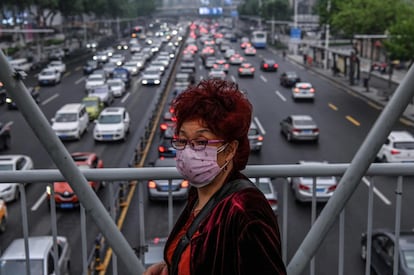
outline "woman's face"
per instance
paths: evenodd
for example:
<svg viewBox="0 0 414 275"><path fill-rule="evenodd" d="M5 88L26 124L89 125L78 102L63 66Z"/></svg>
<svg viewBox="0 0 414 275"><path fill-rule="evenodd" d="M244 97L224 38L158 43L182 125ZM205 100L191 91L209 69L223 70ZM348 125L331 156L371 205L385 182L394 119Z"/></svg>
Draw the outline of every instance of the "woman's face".
<svg viewBox="0 0 414 275"><path fill-rule="evenodd" d="M221 140L221 138L213 133L212 133L210 129L202 125L202 121L198 120L191 120L183 122L181 127L178 133L178 138L182 139L191 140L201 139L214 140ZM225 161L225 150L217 155L217 161L219 166L224 165ZM206 146L220 147L226 142L218 142L216 143L211 143Z"/></svg>

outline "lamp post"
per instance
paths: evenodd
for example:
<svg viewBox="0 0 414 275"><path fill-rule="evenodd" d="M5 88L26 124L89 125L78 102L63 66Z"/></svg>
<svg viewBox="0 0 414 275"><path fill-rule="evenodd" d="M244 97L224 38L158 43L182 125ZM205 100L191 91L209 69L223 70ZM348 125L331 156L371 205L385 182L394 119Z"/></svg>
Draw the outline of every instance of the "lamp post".
<svg viewBox="0 0 414 275"><path fill-rule="evenodd" d="M328 59L329 50L328 52L329 46L329 42L330 30L330 26L329 22L326 24L325 41L325 69L328 69L329 63L329 57ZM328 17L330 12L331 6L331 0L328 0L327 7L327 9ZM327 20L329 21L329 19Z"/></svg>
<svg viewBox="0 0 414 275"><path fill-rule="evenodd" d="M297 29L298 27L298 18L297 20L298 6L299 0L294 0L294 29ZM298 47L297 41L295 41L293 47L293 51L295 56L297 55Z"/></svg>

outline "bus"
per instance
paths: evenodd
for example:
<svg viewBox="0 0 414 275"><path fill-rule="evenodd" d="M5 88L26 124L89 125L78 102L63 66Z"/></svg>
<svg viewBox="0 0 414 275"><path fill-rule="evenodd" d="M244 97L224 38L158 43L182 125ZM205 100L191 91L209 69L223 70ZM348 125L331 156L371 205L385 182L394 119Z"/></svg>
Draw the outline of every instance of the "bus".
<svg viewBox="0 0 414 275"><path fill-rule="evenodd" d="M265 31L255 30L257 31L253 31L251 35L251 44L256 48L266 48L267 40L267 35L266 31Z"/></svg>

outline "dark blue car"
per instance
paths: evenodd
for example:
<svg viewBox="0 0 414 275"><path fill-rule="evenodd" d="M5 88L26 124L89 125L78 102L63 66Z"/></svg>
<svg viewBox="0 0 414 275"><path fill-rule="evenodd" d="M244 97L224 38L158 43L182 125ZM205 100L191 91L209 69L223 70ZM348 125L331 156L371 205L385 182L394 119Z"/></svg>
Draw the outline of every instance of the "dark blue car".
<svg viewBox="0 0 414 275"><path fill-rule="evenodd" d="M126 69L122 67L117 67L119 68L115 68L112 73L112 78L119 78L123 80L127 88L128 87L129 87L131 79L131 75L129 71Z"/></svg>

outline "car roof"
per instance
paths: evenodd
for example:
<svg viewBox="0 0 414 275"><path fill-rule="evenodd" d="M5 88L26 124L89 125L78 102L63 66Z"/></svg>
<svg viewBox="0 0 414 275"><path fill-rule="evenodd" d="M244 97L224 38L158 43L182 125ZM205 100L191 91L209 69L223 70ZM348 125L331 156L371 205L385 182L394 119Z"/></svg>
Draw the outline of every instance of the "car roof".
<svg viewBox="0 0 414 275"><path fill-rule="evenodd" d="M313 120L313 118L309 115L291 115L291 118L294 120Z"/></svg>
<svg viewBox="0 0 414 275"><path fill-rule="evenodd" d="M53 240L52 236L33 236L28 238L30 259L43 259L48 255L44 255L53 244ZM24 238L20 238L12 241L12 242L7 248L1 256L1 260L25 259ZM65 238L59 236L57 242L65 240Z"/></svg>
<svg viewBox="0 0 414 275"><path fill-rule="evenodd" d="M389 138L393 140L394 141L400 141L400 142L404 141L408 141L413 142L414 140L414 138L412 134L411 134L407 131L393 131L389 134Z"/></svg>
<svg viewBox="0 0 414 275"><path fill-rule="evenodd" d="M120 114L126 109L123 107L107 107L109 108L105 108L101 113L102 114Z"/></svg>

